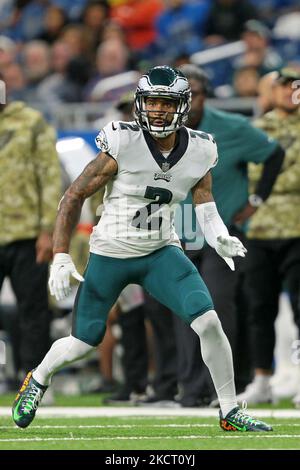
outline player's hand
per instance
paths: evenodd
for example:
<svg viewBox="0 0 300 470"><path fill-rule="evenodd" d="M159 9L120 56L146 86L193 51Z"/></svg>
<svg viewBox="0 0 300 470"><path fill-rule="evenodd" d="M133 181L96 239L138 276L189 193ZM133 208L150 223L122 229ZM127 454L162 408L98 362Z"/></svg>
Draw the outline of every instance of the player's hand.
<svg viewBox="0 0 300 470"><path fill-rule="evenodd" d="M58 301L65 299L69 295L71 291L70 282L70 275L71 275L80 282L84 282L84 278L78 273L70 255L65 253L57 253L54 257L53 262L50 269L50 275L48 283L51 295L55 296Z"/></svg>
<svg viewBox="0 0 300 470"><path fill-rule="evenodd" d="M231 236L218 236L217 241L216 252L221 256L228 265L233 272L235 269L234 262L232 257L237 256L245 257L246 249L242 243L237 237Z"/></svg>

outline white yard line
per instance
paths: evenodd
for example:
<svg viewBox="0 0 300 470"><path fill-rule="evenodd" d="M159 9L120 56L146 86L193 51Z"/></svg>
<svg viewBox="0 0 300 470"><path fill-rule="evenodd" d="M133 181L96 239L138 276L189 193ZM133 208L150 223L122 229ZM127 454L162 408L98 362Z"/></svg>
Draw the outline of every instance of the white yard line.
<svg viewBox="0 0 300 470"><path fill-rule="evenodd" d="M101 437L72 437L57 437L45 438L38 437L26 438L8 438L0 439L0 442L47 442L52 441L56 442L65 441L91 441L122 440L174 440L174 436L113 436L109 437L105 436ZM176 436L176 439L182 439L186 440L197 439L215 439L249 439L288 438L296 439L300 438L300 434L291 435L289 434L285 434L271 435L263 433L264 434L254 435L246 433L242 433L238 435L213 436L193 435L186 435Z"/></svg>
<svg viewBox="0 0 300 470"><path fill-rule="evenodd" d="M218 418L218 410L207 408L169 408L147 407L40 407L36 416L49 418L52 417L61 417L65 418L70 417L86 418L93 417L119 417L162 417L199 417L203 418L208 417ZM294 418L300 419L300 410L292 409L248 409L249 413L255 417L266 418L285 418L287 419ZM5 417L11 416L11 407L0 407L0 416Z"/></svg>
<svg viewBox="0 0 300 470"><path fill-rule="evenodd" d="M83 425L70 424L66 425L31 425L29 430L62 429L132 429L145 428L145 424L131 424L125 425L119 424L113 425L109 424L105 425ZM147 423L147 428L157 428L161 429L166 428L174 428L172 429L181 428L215 428L216 424L201 423L181 424L153 424ZM278 424L276 423L271 425L274 427L300 427L300 423L290 423ZM13 424L5 426L0 425L0 430L6 430L19 429L16 425Z"/></svg>
<svg viewBox="0 0 300 470"><path fill-rule="evenodd" d="M119 424L113 425L81 425L72 424L68 425L31 425L29 430L36 429L109 429L134 429L138 428L145 429L145 424L133 424L123 425ZM147 428L200 428L215 427L215 424L204 424L206 423L198 424L163 424L153 424L147 423ZM13 424L9 426L0 426L0 430L9 429L16 429L16 426ZM300 427L300 422L298 426Z"/></svg>

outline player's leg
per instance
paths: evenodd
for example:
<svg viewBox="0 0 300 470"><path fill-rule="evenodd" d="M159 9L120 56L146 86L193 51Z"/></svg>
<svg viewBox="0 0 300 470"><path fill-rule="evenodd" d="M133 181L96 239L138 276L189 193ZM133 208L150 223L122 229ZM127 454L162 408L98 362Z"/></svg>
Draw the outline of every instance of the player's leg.
<svg viewBox="0 0 300 470"><path fill-rule="evenodd" d="M235 374L235 383L240 393L240 385L239 381L242 372L246 374L250 367L250 362L248 367L240 369L242 364L248 366L246 361L241 362L244 356L249 357L250 346L247 340L249 333L249 328L246 327L246 312L243 308L243 296L242 275L241 270L245 259L240 257L235 258L235 271L231 271L221 257L211 247L207 246L202 249L202 261L200 273L211 295L223 329L229 341L232 350ZM244 390L246 385L250 382L252 377L249 372L248 380L245 376L246 382L241 390ZM241 318L243 328L237 333L238 322ZM212 383L207 373L207 383ZM238 340L241 348L237 348Z"/></svg>
<svg viewBox="0 0 300 470"><path fill-rule="evenodd" d="M234 386L231 348L223 331L219 320L215 312L211 297L198 271L191 261L185 256L181 250L175 247L168 247L160 251L159 255L145 279L144 287L156 298L162 303L166 305L192 327L200 339L203 359L210 371L217 392L219 396L222 410L225 414L237 405ZM222 356L224 364L219 360Z"/></svg>
<svg viewBox="0 0 300 470"><path fill-rule="evenodd" d="M13 419L19 427L27 427L34 417L36 409L54 373L71 363L88 355L101 341L104 337L107 317L110 309L127 283L127 277L126 264L119 265L117 259L91 254L84 276L85 280L79 287L75 302L73 313L73 323L72 334L55 342L38 367L33 371L29 372L16 398L13 409Z"/></svg>
<svg viewBox="0 0 300 470"><path fill-rule="evenodd" d="M181 405L186 407L193 406L199 406L202 401L203 405L208 399L208 397L215 396L215 391L210 374L205 364L199 354L199 338L190 325L177 315L173 315L174 326L176 341L178 361L178 380L180 384L182 393L180 401ZM190 250L185 253L196 267L200 274L203 260L203 249L201 250Z"/></svg>
<svg viewBox="0 0 300 470"><path fill-rule="evenodd" d="M167 306L189 323L200 339L203 360L209 369L221 405L222 428L231 427L237 430L271 430L268 426L251 418L241 411L237 406L234 381L233 365L231 348L214 308L210 294L195 266L183 253L180 249L170 246L156 252L143 283L145 288L158 300ZM230 418L227 422L223 417Z"/></svg>
<svg viewBox="0 0 300 470"><path fill-rule="evenodd" d="M52 374L57 370L75 360L82 358L86 353L91 351L102 342L105 332L108 313L126 284L126 271L121 269L116 269L116 259L91 254L84 276L85 281L80 284L76 297L73 310L73 316L72 333L70 337L63 338L54 343L51 349L42 362L37 368L33 375L41 384L48 385Z"/></svg>
<svg viewBox="0 0 300 470"><path fill-rule="evenodd" d="M214 388L213 383L211 386L211 390L207 390L207 384L209 380L212 384L211 378L208 369L199 355L199 338L192 328L177 315L173 315L173 319L176 343L177 350L178 370L177 376L180 387L180 402L183 407L194 407L199 406L203 403L207 396L211 397L214 393Z"/></svg>

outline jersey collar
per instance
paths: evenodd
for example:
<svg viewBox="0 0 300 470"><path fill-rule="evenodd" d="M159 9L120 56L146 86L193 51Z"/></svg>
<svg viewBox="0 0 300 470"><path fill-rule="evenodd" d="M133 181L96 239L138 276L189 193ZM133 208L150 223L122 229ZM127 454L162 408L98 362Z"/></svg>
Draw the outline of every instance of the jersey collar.
<svg viewBox="0 0 300 470"><path fill-rule="evenodd" d="M156 144L155 140L148 131L143 131L143 134L148 147L152 156L155 160L158 165L164 172L167 171L177 164L179 160L183 157L187 149L189 139L189 135L187 130L185 127L181 127L177 132L178 138L176 144L167 158L164 157L158 148Z"/></svg>

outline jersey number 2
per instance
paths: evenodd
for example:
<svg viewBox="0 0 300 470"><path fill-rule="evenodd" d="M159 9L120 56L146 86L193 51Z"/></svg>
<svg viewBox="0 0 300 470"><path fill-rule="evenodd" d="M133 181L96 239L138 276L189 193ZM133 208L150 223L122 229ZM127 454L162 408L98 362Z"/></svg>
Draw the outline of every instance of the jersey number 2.
<svg viewBox="0 0 300 470"><path fill-rule="evenodd" d="M173 195L171 191L167 189L156 187L147 186L144 196L147 200L148 199L154 200L136 212L132 220L132 225L138 229L155 230L159 230L161 226L162 222L162 216L155 217L151 217L151 221L149 218L151 216L160 209L163 204L168 204L171 200Z"/></svg>

